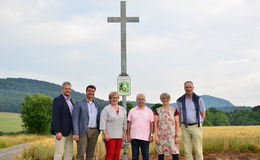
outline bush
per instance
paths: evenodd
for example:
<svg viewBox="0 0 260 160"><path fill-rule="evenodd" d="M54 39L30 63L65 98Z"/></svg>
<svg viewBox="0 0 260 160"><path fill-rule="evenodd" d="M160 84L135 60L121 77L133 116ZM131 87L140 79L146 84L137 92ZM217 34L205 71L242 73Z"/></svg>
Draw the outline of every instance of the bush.
<svg viewBox="0 0 260 160"><path fill-rule="evenodd" d="M157 108L161 107L163 105L159 103L157 103L155 104L151 107L151 109L154 113L155 112Z"/></svg>
<svg viewBox="0 0 260 160"><path fill-rule="evenodd" d="M21 115L23 123L23 127L25 128L28 133L34 133L41 134L48 133L49 131L50 124L51 120L51 111L52 99L51 97L40 94L33 94L32 96L28 94L24 96L24 100L21 104Z"/></svg>

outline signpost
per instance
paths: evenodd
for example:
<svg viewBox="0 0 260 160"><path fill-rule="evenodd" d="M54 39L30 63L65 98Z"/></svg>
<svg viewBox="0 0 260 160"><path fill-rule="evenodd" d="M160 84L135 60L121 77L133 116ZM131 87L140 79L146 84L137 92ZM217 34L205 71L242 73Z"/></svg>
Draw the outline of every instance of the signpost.
<svg viewBox="0 0 260 160"><path fill-rule="evenodd" d="M121 25L121 73L118 78L118 91L119 93L122 97L123 106L126 108L127 108L126 101L126 96L129 96L131 92L131 83L129 75L127 73L127 68L126 49L126 23L131 22L139 22L139 17L126 17L126 3L125 1L121 1L120 4L120 17L108 17L107 19L108 23L120 23ZM127 142L124 142L123 149L123 160L127 160Z"/></svg>
<svg viewBox="0 0 260 160"><path fill-rule="evenodd" d="M122 96L129 96L131 93L131 80L129 76L119 76L117 82L118 82L117 85L118 91L121 97Z"/></svg>

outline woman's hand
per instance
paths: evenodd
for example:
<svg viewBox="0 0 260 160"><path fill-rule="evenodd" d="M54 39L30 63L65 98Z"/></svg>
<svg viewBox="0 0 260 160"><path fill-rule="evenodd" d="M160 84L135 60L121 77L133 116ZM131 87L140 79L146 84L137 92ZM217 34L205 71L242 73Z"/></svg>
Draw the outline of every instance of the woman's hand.
<svg viewBox="0 0 260 160"><path fill-rule="evenodd" d="M179 144L179 137L177 136L175 136L175 144Z"/></svg>
<svg viewBox="0 0 260 160"><path fill-rule="evenodd" d="M123 137L122 137L124 141L128 138L127 137L126 133L123 133Z"/></svg>
<svg viewBox="0 0 260 160"><path fill-rule="evenodd" d="M110 138L108 134L104 134L104 141L106 141L106 142L110 140Z"/></svg>

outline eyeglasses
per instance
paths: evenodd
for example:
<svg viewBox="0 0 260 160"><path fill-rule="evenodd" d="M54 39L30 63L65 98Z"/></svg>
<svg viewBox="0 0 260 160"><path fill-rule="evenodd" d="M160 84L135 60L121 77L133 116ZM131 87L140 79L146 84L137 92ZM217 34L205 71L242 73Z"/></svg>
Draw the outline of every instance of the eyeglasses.
<svg viewBox="0 0 260 160"><path fill-rule="evenodd" d="M119 97L111 97L111 99L119 99Z"/></svg>

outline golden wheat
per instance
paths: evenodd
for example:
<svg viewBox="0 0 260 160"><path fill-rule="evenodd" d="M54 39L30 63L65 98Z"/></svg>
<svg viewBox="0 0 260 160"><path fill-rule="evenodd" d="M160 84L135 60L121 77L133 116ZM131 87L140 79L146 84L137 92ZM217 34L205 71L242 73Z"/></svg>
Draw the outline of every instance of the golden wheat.
<svg viewBox="0 0 260 160"><path fill-rule="evenodd" d="M204 127L203 138L204 136L204 142L203 144L204 148L204 152L222 152L226 151L239 152L243 152L254 151L252 152L260 151L260 126L227 126L223 127Z"/></svg>
<svg viewBox="0 0 260 160"><path fill-rule="evenodd" d="M35 135L7 135L3 136L0 136L0 148L4 148L16 145L21 144L28 142L32 142L46 138L47 138L47 136Z"/></svg>
<svg viewBox="0 0 260 160"><path fill-rule="evenodd" d="M260 152L260 126L228 126L226 127L203 127L203 141L204 153L214 153L230 151L235 152ZM24 151L20 156L16 157L17 160L28 159L51 160L53 156L54 151L53 142L53 137L50 137L43 140L36 142ZM96 150L96 156L102 158L105 156L105 148L100 135L97 143ZM156 154L155 147L156 146L153 142L150 146L150 154ZM180 153L183 154L183 147L181 143L180 149ZM76 153L76 146L74 143L74 156ZM130 146L129 144L128 154L130 155Z"/></svg>

